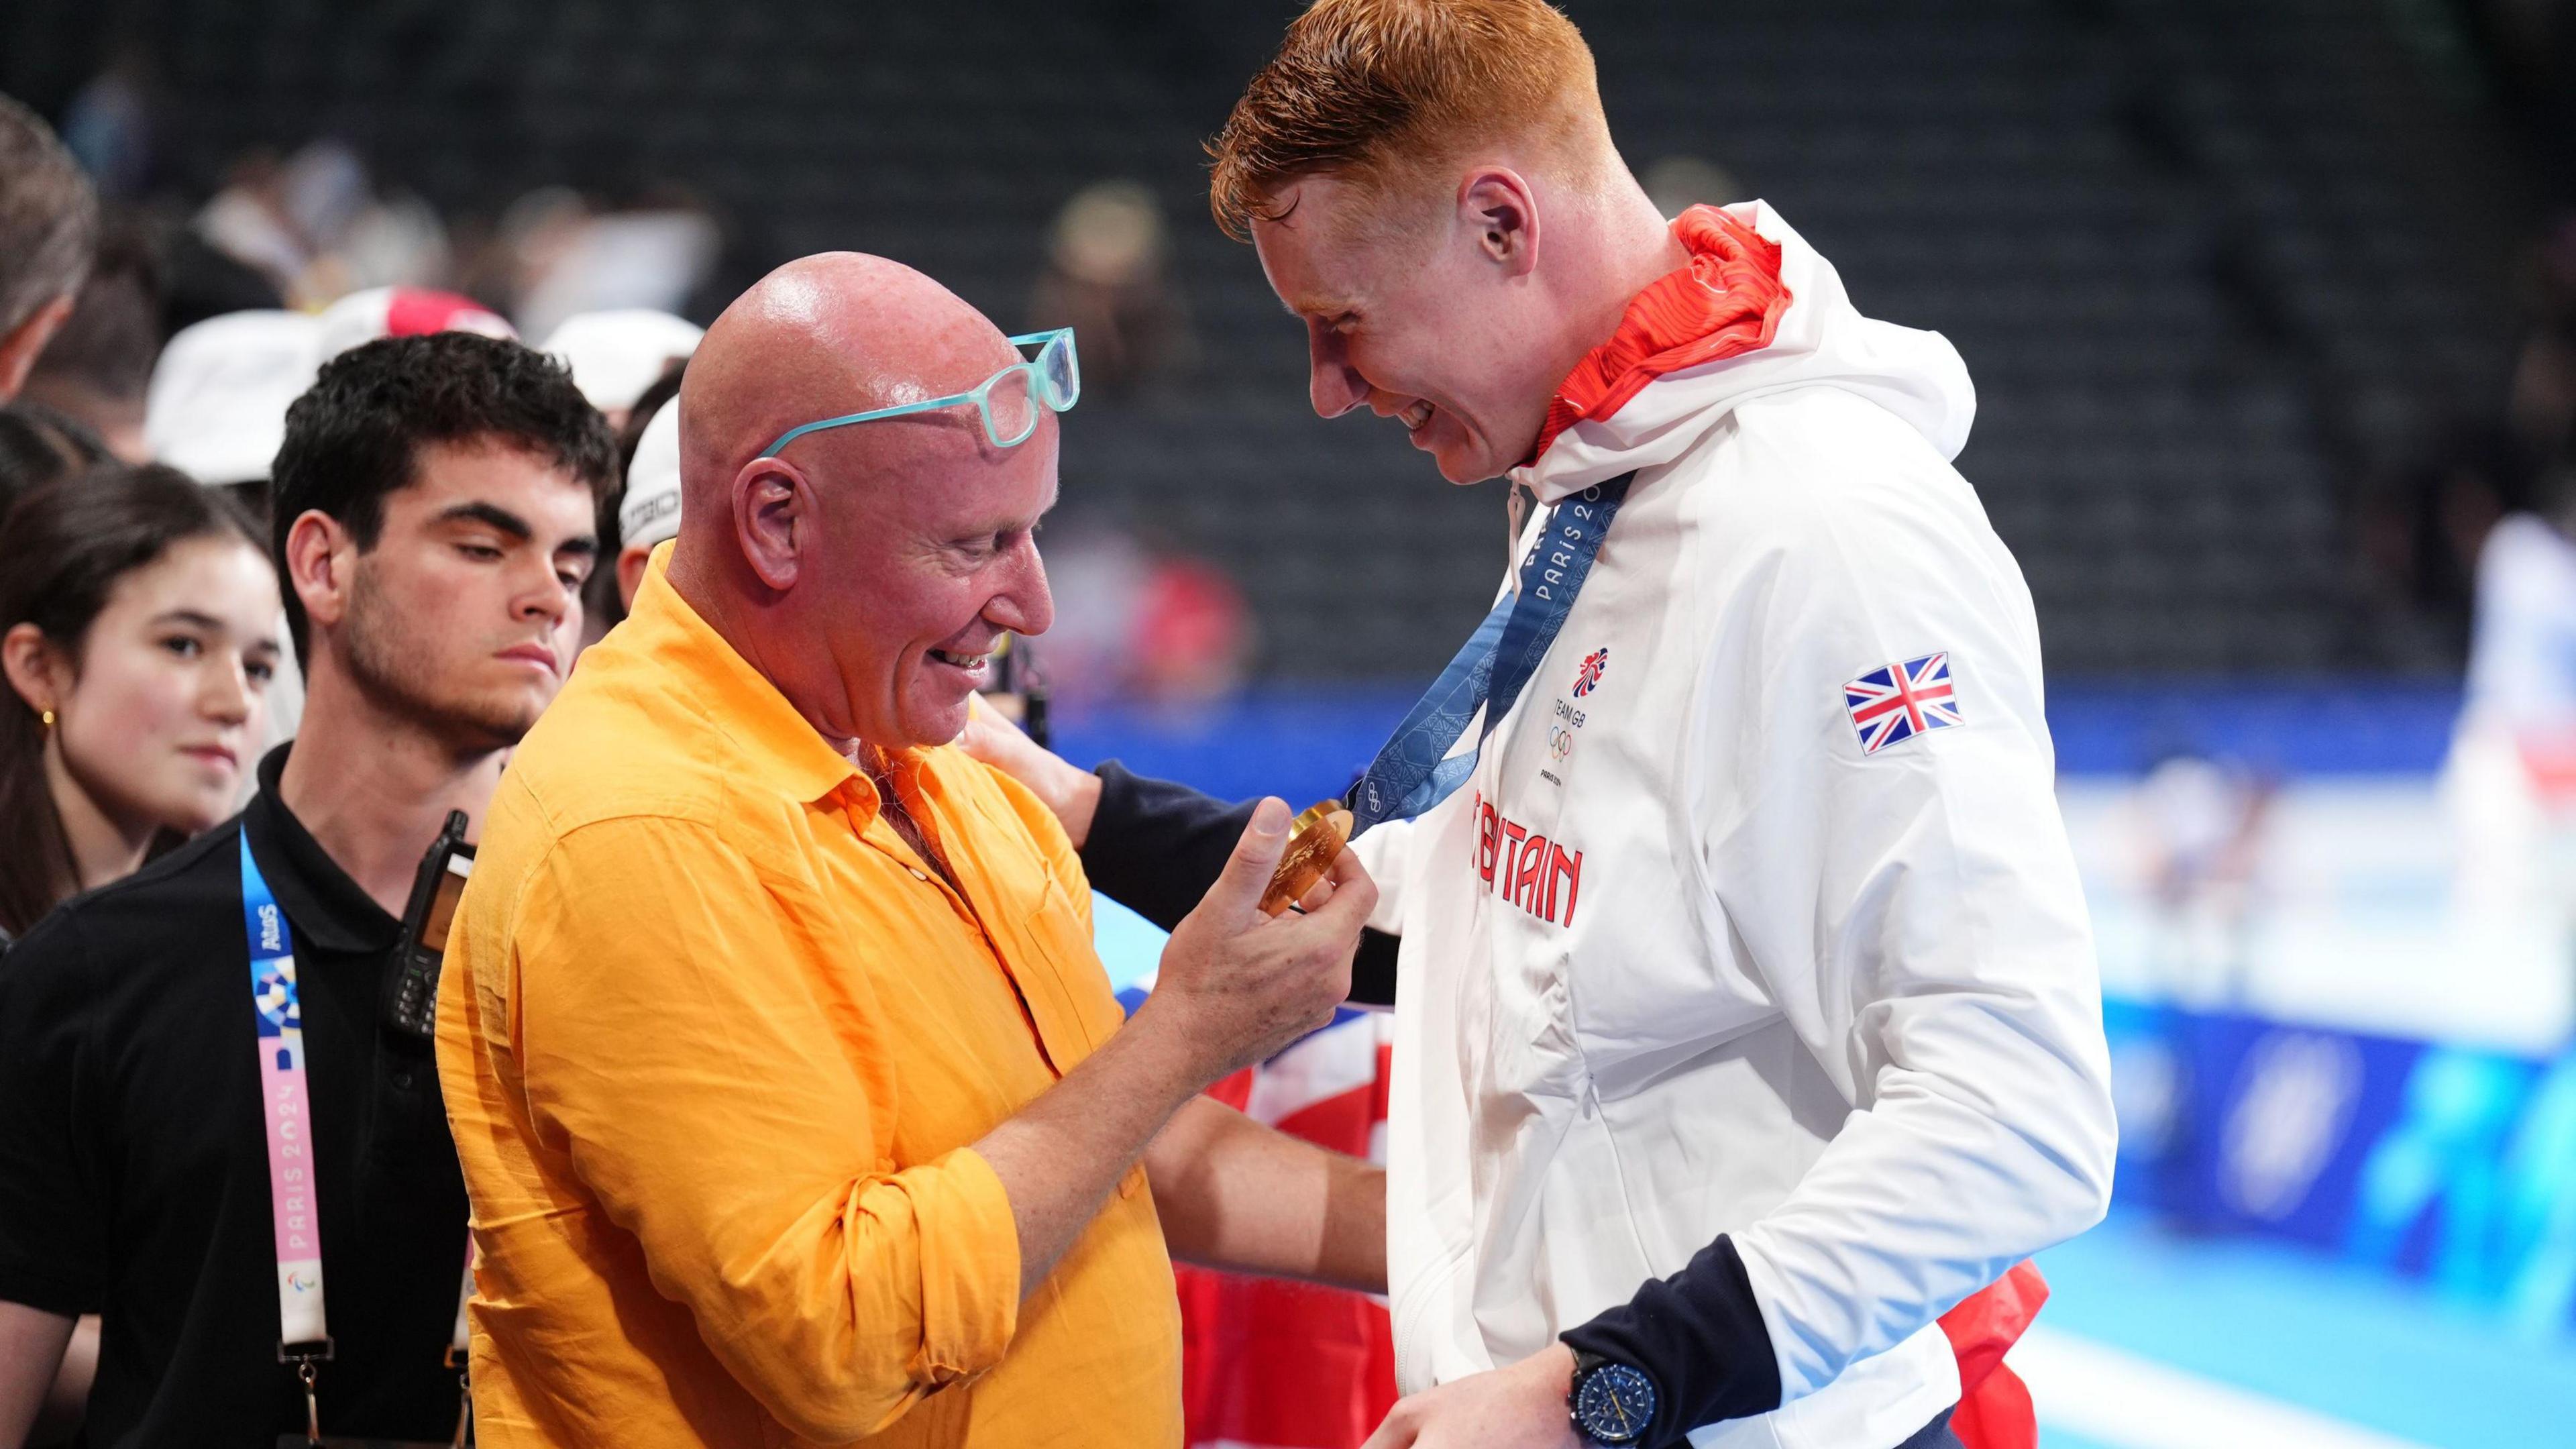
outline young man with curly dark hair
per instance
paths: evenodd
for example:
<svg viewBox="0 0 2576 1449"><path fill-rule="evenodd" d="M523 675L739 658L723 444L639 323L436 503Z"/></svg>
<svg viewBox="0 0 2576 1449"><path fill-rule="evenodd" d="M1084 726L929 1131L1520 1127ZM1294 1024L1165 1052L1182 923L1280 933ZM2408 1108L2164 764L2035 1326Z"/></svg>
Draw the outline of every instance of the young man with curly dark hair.
<svg viewBox="0 0 2576 1449"><path fill-rule="evenodd" d="M448 1364L468 1212L427 1038L388 1016L386 988L414 878L452 810L479 821L504 759L561 685L580 626L580 594L595 559L595 512L615 473L611 435L559 364L511 341L448 333L374 341L334 359L290 412L275 470L273 551L308 692L300 735L259 764L260 792L243 814L122 882L64 904L0 963L0 1443L19 1443L79 1313L101 1313L104 1331L85 1432L90 1445L250 1444L318 1428L336 1439L447 1441L458 1420L458 1372Z"/></svg>

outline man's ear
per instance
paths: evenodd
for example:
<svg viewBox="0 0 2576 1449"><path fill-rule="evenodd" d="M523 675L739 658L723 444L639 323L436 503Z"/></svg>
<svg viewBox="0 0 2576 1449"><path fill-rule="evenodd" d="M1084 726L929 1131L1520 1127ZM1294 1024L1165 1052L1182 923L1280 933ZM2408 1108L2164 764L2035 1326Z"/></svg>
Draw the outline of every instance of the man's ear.
<svg viewBox="0 0 2576 1449"><path fill-rule="evenodd" d="M629 545L622 548L614 564L616 579L622 608L631 612L651 559L649 547Z"/></svg>
<svg viewBox="0 0 2576 1449"><path fill-rule="evenodd" d="M1511 276L1528 275L1535 267L1540 224L1534 191L1523 177L1506 167L1484 167L1465 176L1458 191L1458 224L1473 236L1479 254Z"/></svg>
<svg viewBox="0 0 2576 1449"><path fill-rule="evenodd" d="M15 328L0 337L0 404L5 404L16 397L39 356L55 334L69 318L75 303L74 294L64 294L46 303Z"/></svg>
<svg viewBox="0 0 2576 1449"><path fill-rule="evenodd" d="M772 457L759 457L748 462L736 476L731 491L737 545L750 569L768 588L781 593L793 587L799 577L802 551L813 543L816 516L814 491L805 476L793 465Z"/></svg>
<svg viewBox="0 0 2576 1449"><path fill-rule="evenodd" d="M288 586L295 592L311 628L336 627L348 616L358 550L354 538L339 520L317 510L306 510L295 519L288 532L283 556Z"/></svg>

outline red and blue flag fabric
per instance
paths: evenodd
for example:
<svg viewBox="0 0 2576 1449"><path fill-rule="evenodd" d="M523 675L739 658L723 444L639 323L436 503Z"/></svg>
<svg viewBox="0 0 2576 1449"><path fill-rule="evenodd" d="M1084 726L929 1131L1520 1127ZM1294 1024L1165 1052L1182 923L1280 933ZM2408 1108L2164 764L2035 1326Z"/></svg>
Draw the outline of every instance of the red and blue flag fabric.
<svg viewBox="0 0 2576 1449"><path fill-rule="evenodd" d="M1396 1401L1393 1346L1389 1311L1377 1297L1328 1287L1176 1266L1184 1330L1184 1406L1188 1449L1353 1449L1368 1437ZM1389 1016L1344 1010L1334 1022L1256 1067L1238 1073L1212 1087L1209 1094L1288 1134L1348 1154L1383 1162Z"/></svg>
<svg viewBox="0 0 2576 1449"><path fill-rule="evenodd" d="M1865 754L1872 754L1917 735L1964 723L1951 679L1950 655L1945 651L1881 667L1844 684L1845 704Z"/></svg>

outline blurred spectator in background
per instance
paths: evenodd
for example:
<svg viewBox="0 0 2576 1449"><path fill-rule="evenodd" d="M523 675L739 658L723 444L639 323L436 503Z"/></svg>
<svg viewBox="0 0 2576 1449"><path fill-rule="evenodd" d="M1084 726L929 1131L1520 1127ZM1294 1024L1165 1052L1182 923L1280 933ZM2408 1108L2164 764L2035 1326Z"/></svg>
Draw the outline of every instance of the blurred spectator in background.
<svg viewBox="0 0 2576 1449"><path fill-rule="evenodd" d="M2494 965L2517 938L2542 940L2562 954L2576 945L2576 783L2576 537L2576 468L2564 457L2542 473L2542 508L2508 514L2487 533L2479 552L2473 633L2462 710L2440 784L2458 845L2453 911L2466 961Z"/></svg>
<svg viewBox="0 0 2576 1449"><path fill-rule="evenodd" d="M0 408L0 519L18 498L69 473L82 471L107 459L104 445L84 426L40 405L23 401Z"/></svg>
<svg viewBox="0 0 2576 1449"><path fill-rule="evenodd" d="M646 308L628 308L578 314L565 320L547 335L540 349L565 362L588 401L602 412L613 430L625 430L629 413L646 390L686 361L703 335L703 329L669 313Z"/></svg>
<svg viewBox="0 0 2576 1449"><path fill-rule="evenodd" d="M1057 698L1078 703L1114 699L1154 706L1187 706L1222 698L1242 685L1257 643L1253 617L1237 585L1220 568L1187 552L1096 523L1073 526L1047 550L1050 582L1057 604L1057 621L1045 640L1048 685Z"/></svg>
<svg viewBox="0 0 2576 1449"><path fill-rule="evenodd" d="M470 297L440 289L410 286L383 286L343 295L320 313L315 342L319 361L327 361L367 342L386 337L423 336L450 330L515 341L519 334L507 319Z"/></svg>
<svg viewBox="0 0 2576 1449"><path fill-rule="evenodd" d="M2562 216L2535 248L2532 271L2533 329L2523 345L2513 375L2508 411L2514 435L2531 454L2550 457L2576 430L2576 213Z"/></svg>
<svg viewBox="0 0 2576 1449"><path fill-rule="evenodd" d="M262 698L281 652L276 581L250 520L225 498L166 468L115 465L42 485L0 519L0 659L12 696L0 709L0 817L24 827L0 834L0 936L21 935L60 898L129 875L151 850L207 828L232 812L237 784L259 739Z"/></svg>
<svg viewBox="0 0 2576 1449"><path fill-rule="evenodd" d="M491 252L464 281L470 290L502 298L524 335L545 338L570 319L583 313L629 309L677 313L714 268L724 239L717 223L694 198L672 189L649 189L631 206L599 210L570 187L548 187L524 195L501 216Z"/></svg>
<svg viewBox="0 0 2576 1449"><path fill-rule="evenodd" d="M619 490L602 512L600 531L602 556L615 560L615 567L595 570L585 601L586 644L595 642L628 615L652 546L677 535L679 512L677 413L672 407L686 374L685 359L641 391L618 431ZM656 435L648 454L647 434Z"/></svg>
<svg viewBox="0 0 2576 1449"><path fill-rule="evenodd" d="M159 136L163 92L158 69L147 45L137 38L118 45L105 67L75 94L63 113L63 140L108 202L140 201L155 180L160 157Z"/></svg>
<svg viewBox="0 0 2576 1449"><path fill-rule="evenodd" d="M11 98L0 96L0 404L15 397L40 353L68 319L94 251L98 220L96 196L77 163L41 119Z"/></svg>
<svg viewBox="0 0 2576 1449"><path fill-rule="evenodd" d="M1674 155L1661 158L1649 165L1640 176L1640 183L1661 215L1671 221L1693 205L1726 205L1749 198L1740 182L1729 171L1706 159L1695 155Z"/></svg>
<svg viewBox="0 0 2576 1449"><path fill-rule="evenodd" d="M389 336L420 336L452 329L505 338L513 335L506 320L464 296L427 289L389 286L351 294L317 316L281 310L238 311L199 322L174 335L156 363L148 392L143 438L155 459L185 471L202 483L260 491L284 435L287 408L310 385L320 364L366 342ZM264 495L246 499L264 516Z"/></svg>
<svg viewBox="0 0 2576 1449"><path fill-rule="evenodd" d="M280 310L284 304L283 294L260 273L220 251L187 225L157 227L156 251L163 263L164 293L160 332L165 339L210 318L248 310Z"/></svg>
<svg viewBox="0 0 2576 1449"><path fill-rule="evenodd" d="M299 304L307 300L296 287L310 258L310 247L287 211L284 168L273 152L259 149L234 160L226 183L197 214L193 228L220 252L261 273L280 294Z"/></svg>
<svg viewBox="0 0 2576 1449"><path fill-rule="evenodd" d="M22 394L83 422L122 460L139 463L152 458L145 434L147 392L161 344L162 285L159 265L140 221L129 217L116 220L104 229L94 260L67 321L46 346L26 380Z"/></svg>
<svg viewBox="0 0 2576 1449"><path fill-rule="evenodd" d="M197 215L193 228L218 250L261 273L293 306L317 308L358 289L435 285L446 281L452 263L444 226L427 204L412 196L378 197L363 161L346 144L328 139L311 142L283 162L270 152L256 151L237 159L227 184Z"/></svg>
<svg viewBox="0 0 2576 1449"><path fill-rule="evenodd" d="M678 535L681 515L681 483L678 408L666 405L656 409L639 434L626 469L626 483L618 513L619 542L615 569L621 615L631 609L653 547Z"/></svg>
<svg viewBox="0 0 2576 1449"><path fill-rule="evenodd" d="M250 494L245 500L261 518L266 516L265 486L284 431L287 407L311 385L319 359L319 320L305 314L276 310L232 312L194 324L173 336L158 358L147 391L144 439L153 457L207 485L231 488Z"/></svg>
<svg viewBox="0 0 2576 1449"><path fill-rule="evenodd" d="M1105 398L1123 397L1156 378L1187 369L1197 349L1184 306L1168 275L1168 241L1160 206L1145 185L1129 180L1108 180L1083 188L1059 212L1050 234L1046 264L1034 286L1028 310L1033 328L1073 327L1080 339L1084 390Z"/></svg>
<svg viewBox="0 0 2576 1449"><path fill-rule="evenodd" d="M1202 703L1234 692L1243 682L1253 642L1250 614L1239 590L1222 570L1202 559L1174 552L1160 553L1144 581L1132 647L1135 689L1144 699L1167 704Z"/></svg>
<svg viewBox="0 0 2576 1449"><path fill-rule="evenodd" d="M2240 1006L2250 965L2250 933L2259 896L2264 827L2276 787L2240 767L2190 750L2177 750L2151 769L2128 802L2150 916L2153 965L2170 1000L2203 1010Z"/></svg>

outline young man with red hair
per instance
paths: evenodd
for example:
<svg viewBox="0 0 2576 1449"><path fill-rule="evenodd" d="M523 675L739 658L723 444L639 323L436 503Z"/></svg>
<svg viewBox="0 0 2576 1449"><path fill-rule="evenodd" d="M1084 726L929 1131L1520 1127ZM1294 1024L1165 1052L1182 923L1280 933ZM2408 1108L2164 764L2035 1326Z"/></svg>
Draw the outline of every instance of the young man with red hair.
<svg viewBox="0 0 2576 1449"><path fill-rule="evenodd" d="M1936 1321L2034 1252L2090 1227L2107 1206L2115 1141L2089 925L2056 803L2033 606L2019 571L1950 461L1967 439L1974 394L1946 340L1862 317L1828 263L1761 202L1661 218L1610 143L1588 49L1570 21L1537 0L1321 0L1294 23L1212 144L1214 208L1309 331L1314 408L1396 418L1455 484L1506 474L1541 508L1496 614L1355 792L1364 859L1384 890L1375 926L1401 937L1389 1156L1390 1291L1403 1400L1370 1446L1776 1445L1864 1449L1953 1444L1952 1410L1981 1361Z"/></svg>

